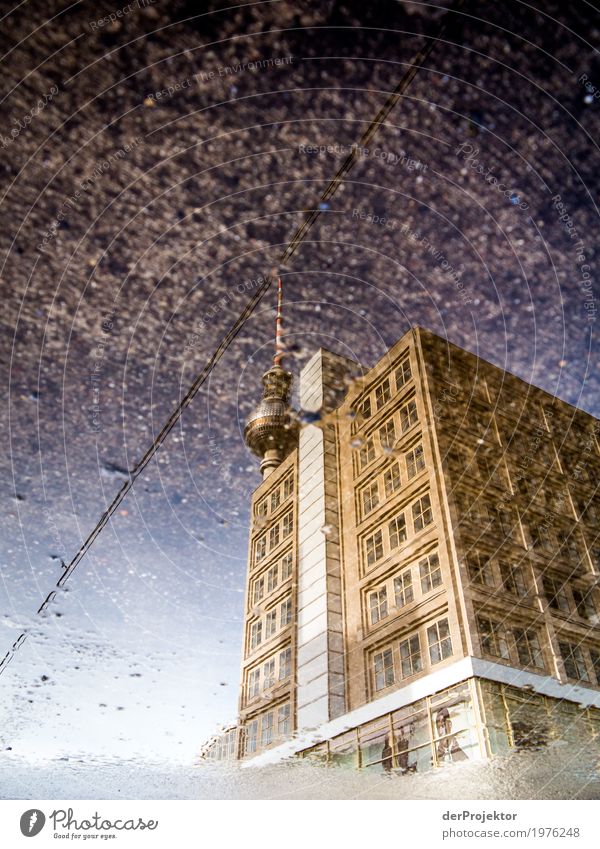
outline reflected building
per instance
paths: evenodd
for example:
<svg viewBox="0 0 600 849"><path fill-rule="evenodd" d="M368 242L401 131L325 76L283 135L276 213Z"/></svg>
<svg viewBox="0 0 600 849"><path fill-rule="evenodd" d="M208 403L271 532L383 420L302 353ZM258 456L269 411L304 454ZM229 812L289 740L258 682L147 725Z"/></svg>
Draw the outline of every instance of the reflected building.
<svg viewBox="0 0 600 849"><path fill-rule="evenodd" d="M261 459L263 479L253 495L239 712L238 757L260 764L295 755L386 770L421 771L446 762L484 758L512 747L537 747L559 738L591 742L600 732L600 497L600 421L422 328L412 328L370 369L325 350L318 350L299 375L302 426L298 429L288 407L291 377L282 367L280 354L264 378L264 398L245 428L248 445Z"/></svg>

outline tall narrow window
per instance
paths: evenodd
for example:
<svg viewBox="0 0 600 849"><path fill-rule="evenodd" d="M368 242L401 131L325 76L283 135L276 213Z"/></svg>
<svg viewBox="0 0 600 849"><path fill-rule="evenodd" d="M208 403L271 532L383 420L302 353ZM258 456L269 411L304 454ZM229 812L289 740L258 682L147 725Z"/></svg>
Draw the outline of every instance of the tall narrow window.
<svg viewBox="0 0 600 849"><path fill-rule="evenodd" d="M258 504L256 508L256 517L264 518L267 514L267 498L263 498Z"/></svg>
<svg viewBox="0 0 600 849"><path fill-rule="evenodd" d="M394 549L400 546L407 538L406 521L404 512L400 514L392 519L388 524L390 549Z"/></svg>
<svg viewBox="0 0 600 849"><path fill-rule="evenodd" d="M535 631L522 629L514 627L513 631L519 660L522 665L543 669L545 667L538 636Z"/></svg>
<svg viewBox="0 0 600 849"><path fill-rule="evenodd" d="M362 501L363 515L366 515L376 508L379 502L378 484L376 480L362 490Z"/></svg>
<svg viewBox="0 0 600 849"><path fill-rule="evenodd" d="M410 637L400 642L399 647L401 662L401 673L403 678L409 677L421 671L423 667L422 666L420 643L418 634L415 634Z"/></svg>
<svg viewBox="0 0 600 849"><path fill-rule="evenodd" d="M413 601L414 596L413 593L411 569L406 569L398 576L394 578L394 583L395 601L396 607L401 608Z"/></svg>
<svg viewBox="0 0 600 849"><path fill-rule="evenodd" d="M289 578L292 574L293 556L292 552L289 552L285 555L284 555L281 561L281 578L282 582Z"/></svg>
<svg viewBox="0 0 600 849"><path fill-rule="evenodd" d="M290 704L287 703L278 708L278 737L288 737L291 731L291 711Z"/></svg>
<svg viewBox="0 0 600 849"><path fill-rule="evenodd" d="M282 523L282 536L284 539L292 533L293 529L293 515L290 510L283 518Z"/></svg>
<svg viewBox="0 0 600 849"><path fill-rule="evenodd" d="M269 593L273 591L277 586L278 582L278 565L276 564L270 568L267 573L267 592Z"/></svg>
<svg viewBox="0 0 600 849"><path fill-rule="evenodd" d="M386 498L388 498L400 488L401 484L400 470L399 463L396 461L388 468L384 475L384 485Z"/></svg>
<svg viewBox="0 0 600 849"><path fill-rule="evenodd" d="M261 743L262 747L270 745L273 741L274 715L272 711L266 714L263 714L261 728Z"/></svg>
<svg viewBox="0 0 600 849"><path fill-rule="evenodd" d="M500 571L503 587L505 591L519 597L525 597L527 594L527 588L525 582L522 567L506 562L500 562Z"/></svg>
<svg viewBox="0 0 600 849"><path fill-rule="evenodd" d="M591 648L590 653L590 658L594 672L596 683L600 686L600 652L599 652Z"/></svg>
<svg viewBox="0 0 600 849"><path fill-rule="evenodd" d="M371 461L375 459L375 449L373 437L369 437L360 448L359 455L359 468L362 469L366 467Z"/></svg>
<svg viewBox="0 0 600 849"><path fill-rule="evenodd" d="M597 612L592 598L591 590L585 590L573 588L572 593L578 615L582 618L593 620L595 621L597 617Z"/></svg>
<svg viewBox="0 0 600 849"><path fill-rule="evenodd" d="M372 565L383 556L383 539L381 530L377 530L375 533L365 539L365 547L366 561L368 566Z"/></svg>
<svg viewBox="0 0 600 849"><path fill-rule="evenodd" d="M452 655L452 645L449 627L448 619L444 618L433 625L427 628L427 634L429 649L430 660L433 665Z"/></svg>
<svg viewBox="0 0 600 849"><path fill-rule="evenodd" d="M431 503L429 495L424 495L412 505L412 511L414 531L416 533L433 522L433 517Z"/></svg>
<svg viewBox="0 0 600 849"><path fill-rule="evenodd" d="M283 484L283 496L285 500L291 496L293 492L294 485L294 481L293 476L289 475L285 480Z"/></svg>
<svg viewBox="0 0 600 849"><path fill-rule="evenodd" d="M383 651L374 655L375 690L378 691L394 684L394 677L393 656L391 647Z"/></svg>
<svg viewBox="0 0 600 849"><path fill-rule="evenodd" d="M410 362L407 356L399 365L395 372L396 388L399 392L411 378L411 371Z"/></svg>
<svg viewBox="0 0 600 849"><path fill-rule="evenodd" d="M291 623L292 619L292 599L286 599L280 606L280 617L281 627L284 627Z"/></svg>
<svg viewBox="0 0 600 849"><path fill-rule="evenodd" d="M389 449L393 448L396 439L395 430L395 426L393 418L391 418L380 428L379 432L382 449L389 452Z"/></svg>
<svg viewBox="0 0 600 849"><path fill-rule="evenodd" d="M266 639L267 639L277 632L277 619L276 610L272 610L267 613L265 623L265 635Z"/></svg>
<svg viewBox="0 0 600 849"><path fill-rule="evenodd" d="M245 747L245 753L250 754L257 752L258 725L258 720L253 720L246 726Z"/></svg>
<svg viewBox="0 0 600 849"><path fill-rule="evenodd" d="M441 568L438 554L434 553L420 560L419 565L421 584L421 588L423 595L436 587L442 584L442 579Z"/></svg>
<svg viewBox="0 0 600 849"><path fill-rule="evenodd" d="M389 378L385 378L376 388L375 393L377 410L381 409L391 398L391 390Z"/></svg>
<svg viewBox="0 0 600 849"><path fill-rule="evenodd" d="M369 602L370 619L372 626L388 616L387 590L385 586L380 587L382 588L368 594Z"/></svg>
<svg viewBox="0 0 600 849"><path fill-rule="evenodd" d="M273 491L271 495L271 512L275 511L281 502L281 494L279 487Z"/></svg>
<svg viewBox="0 0 600 849"><path fill-rule="evenodd" d="M291 648L287 648L279 653L279 680L282 681L291 676Z"/></svg>
<svg viewBox="0 0 600 849"><path fill-rule="evenodd" d="M422 444L420 444L406 454L406 462L407 476L409 479L413 477L425 468L425 464L424 453Z"/></svg>
<svg viewBox="0 0 600 849"><path fill-rule="evenodd" d="M566 674L569 678L582 681L589 682L589 677L581 648L577 645L572 644L565 642L559 642L559 648L564 664Z"/></svg>
<svg viewBox="0 0 600 849"><path fill-rule="evenodd" d="M260 691L260 670L261 669L257 668L250 671L249 676L248 692L248 696L250 699L255 697L259 695Z"/></svg>
<svg viewBox="0 0 600 849"><path fill-rule="evenodd" d="M416 404L414 400L412 400L400 409L400 420L402 433L406 432L411 426L417 422L418 418Z"/></svg>
<svg viewBox="0 0 600 849"><path fill-rule="evenodd" d="M270 550L274 548L279 544L280 538L280 530L279 523L270 529L269 534L269 546Z"/></svg>
<svg viewBox="0 0 600 849"><path fill-rule="evenodd" d="M370 397L367 397L361 404L358 409L359 415L363 420L370 418L372 413Z"/></svg>
<svg viewBox="0 0 600 849"><path fill-rule="evenodd" d="M256 621L251 624L251 628L250 632L251 636L250 641L250 646L252 650L262 643L262 625L261 621Z"/></svg>
<svg viewBox="0 0 600 849"><path fill-rule="evenodd" d="M255 545L255 563L257 563L266 555L267 541L266 535L263 535L256 540Z"/></svg>
<svg viewBox="0 0 600 849"><path fill-rule="evenodd" d="M509 652L506 637L505 629L499 624L484 617L477 617L477 622L480 638L482 650L485 653L499 658L509 659Z"/></svg>
<svg viewBox="0 0 600 849"><path fill-rule="evenodd" d="M550 608L566 613L570 613L570 607L564 584L558 579L551 576L543 576L542 581L543 589Z"/></svg>
<svg viewBox="0 0 600 849"><path fill-rule="evenodd" d="M257 605L264 596L264 577L261 577L254 582L253 600L253 604Z"/></svg>
<svg viewBox="0 0 600 849"><path fill-rule="evenodd" d="M275 660L271 659L264 663L263 670L263 690L266 690L274 686L275 682Z"/></svg>

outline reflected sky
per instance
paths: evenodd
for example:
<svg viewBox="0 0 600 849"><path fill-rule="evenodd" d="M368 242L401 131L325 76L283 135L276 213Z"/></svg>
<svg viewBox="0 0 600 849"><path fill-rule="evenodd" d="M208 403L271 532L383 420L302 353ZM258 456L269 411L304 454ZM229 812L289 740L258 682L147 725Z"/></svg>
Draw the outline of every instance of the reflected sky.
<svg viewBox="0 0 600 849"><path fill-rule="evenodd" d="M97 22L115 9L108 3L61 5L51 24L43 2L12 11L3 33L2 232L2 366L7 382L0 478L3 511L0 570L0 655L26 626L31 636L0 680L0 745L33 762L62 758L193 761L205 737L236 714L250 494L259 481L257 463L242 443L243 420L260 396L260 377L271 359L275 292L263 302L129 496L46 617L33 615L71 557L241 309L293 231L415 54L433 15L431 7L400 3L271 3L223 12L224 3L206 3L207 15L182 0L141 8L110 25ZM440 45L292 261L282 272L286 291L287 365L295 374L319 345L371 365L413 324L420 324L598 416L598 360L589 280L597 271L598 121L600 70L593 48L600 31L589 7L542 3L489 6L463 21L459 43Z"/></svg>

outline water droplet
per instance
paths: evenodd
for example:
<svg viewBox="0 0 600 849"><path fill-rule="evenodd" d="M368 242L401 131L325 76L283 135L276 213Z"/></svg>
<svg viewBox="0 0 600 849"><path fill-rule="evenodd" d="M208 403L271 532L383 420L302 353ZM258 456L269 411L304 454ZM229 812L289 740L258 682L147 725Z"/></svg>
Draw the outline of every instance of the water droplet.
<svg viewBox="0 0 600 849"><path fill-rule="evenodd" d="M333 531L333 527L330 525L323 525L320 530L323 534L327 536L331 534Z"/></svg>
<svg viewBox="0 0 600 849"><path fill-rule="evenodd" d="M355 437L351 440L350 444L352 448L360 448L364 443L363 439L360 437Z"/></svg>

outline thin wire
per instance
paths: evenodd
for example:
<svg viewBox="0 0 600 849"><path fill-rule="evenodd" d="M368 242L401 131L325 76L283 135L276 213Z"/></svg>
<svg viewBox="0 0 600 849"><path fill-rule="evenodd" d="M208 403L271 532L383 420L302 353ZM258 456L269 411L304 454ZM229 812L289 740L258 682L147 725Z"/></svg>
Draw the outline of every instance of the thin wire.
<svg viewBox="0 0 600 849"><path fill-rule="evenodd" d="M39 607L36 614L41 614L68 580L81 560L92 546L141 473L151 460L193 399L268 290L274 279L278 278L278 291L276 357L281 358L281 320L282 292L281 281L275 268L264 280L188 390L146 452L136 465L73 558L67 565L61 560L64 571L56 585ZM323 210L321 205L335 194L344 178L357 161L359 150L367 146L377 132L414 78L425 60L446 31L450 14L458 11L466 0L456 0L447 10L438 29L421 49L393 91L344 161L321 195L318 208L306 211L306 218L297 229L280 257L280 265L285 264L293 255ZM16 652L28 638L28 631L23 631L11 646L0 663L0 676L4 671Z"/></svg>

